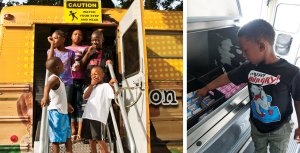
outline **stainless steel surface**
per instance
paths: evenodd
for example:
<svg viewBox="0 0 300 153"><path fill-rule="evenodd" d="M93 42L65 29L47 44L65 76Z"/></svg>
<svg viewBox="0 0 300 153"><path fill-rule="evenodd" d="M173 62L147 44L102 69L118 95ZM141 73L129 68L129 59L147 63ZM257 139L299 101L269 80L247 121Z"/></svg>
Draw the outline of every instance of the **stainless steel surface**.
<svg viewBox="0 0 300 153"><path fill-rule="evenodd" d="M190 32L201 31L211 29L217 29L225 27L229 27L235 25L235 21L233 20L223 20L221 21L208 21L210 22L206 21L198 22L187 23L187 30L188 34Z"/></svg>
<svg viewBox="0 0 300 153"><path fill-rule="evenodd" d="M243 146L239 151L238 153L254 153L254 145L251 137L249 137L249 138Z"/></svg>
<svg viewBox="0 0 300 153"><path fill-rule="evenodd" d="M200 141L204 141L208 140L208 142L202 146L200 152L209 153L215 152L222 153L237 152L241 146L245 143L250 136L250 127L249 116L250 112L249 105L247 105L248 100L246 100L237 107L221 121L210 131L202 138L198 140Z"/></svg>
<svg viewBox="0 0 300 153"><path fill-rule="evenodd" d="M240 103L247 98L248 94L248 88L246 87L244 88L233 96L216 109L205 118L194 126L195 127L190 128L187 133L187 146L188 148L200 138L210 129L215 125L225 116L229 113ZM192 134L192 133L196 133L197 134Z"/></svg>
<svg viewBox="0 0 300 153"><path fill-rule="evenodd" d="M232 150L237 150L237 147L238 143L244 141L243 144L247 139L248 138L244 138L244 134L250 129L250 125L248 121L249 115L249 105L247 105L249 101L249 99L247 98L239 102L239 106L234 106L233 105L234 109L224 116L218 116L223 118L214 126L207 129L208 128L201 128L201 127L196 130L205 132L205 134L195 141L193 143L188 149L188 153L205 152L209 148L208 152L217 147L222 147L220 151L224 151L226 152ZM227 142L231 142L236 144L233 145L231 144L227 146L220 146L222 143L227 141L223 139L228 138L232 138L232 140ZM207 121L205 122L208 123L215 120L211 119L219 115L215 115ZM197 137L197 132L193 132L193 133L189 135ZM234 137L228 137L228 135L232 135L230 136L237 135ZM215 144L213 143L217 142L218 140L220 144ZM222 150L223 149L229 149L227 150Z"/></svg>
<svg viewBox="0 0 300 153"><path fill-rule="evenodd" d="M221 0L223 1L217 0L210 0L209 3L205 0L188 0L186 4L187 4L188 7L187 12L187 22L192 22L203 21L203 17L205 21L218 20L224 20L224 18L233 20L241 17L241 11L239 3L239 0Z"/></svg>
<svg viewBox="0 0 300 153"><path fill-rule="evenodd" d="M238 17L231 17L217 16L219 17L213 16L207 16L203 17L189 17L187 20L188 25L189 23L204 22L220 21L229 20L237 20L240 18Z"/></svg>

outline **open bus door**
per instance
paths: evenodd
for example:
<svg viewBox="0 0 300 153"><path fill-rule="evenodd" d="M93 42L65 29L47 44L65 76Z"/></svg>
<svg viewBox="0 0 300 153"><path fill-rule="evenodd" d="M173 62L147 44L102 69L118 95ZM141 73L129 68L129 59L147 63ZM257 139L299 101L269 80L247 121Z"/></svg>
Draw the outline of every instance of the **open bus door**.
<svg viewBox="0 0 300 153"><path fill-rule="evenodd" d="M300 1L294 0L276 0L276 1L269 3L269 7L272 11L271 18L271 22L273 25L275 32L276 36L275 34L274 50L277 56L285 59L292 64L293 64L300 68L300 39ZM300 148L294 139L294 133L295 129L298 125L295 108L294 110L291 119L294 123L293 129L289 141L287 153L299 152Z"/></svg>
<svg viewBox="0 0 300 153"><path fill-rule="evenodd" d="M127 12L124 16L120 22L119 26L120 38L121 60L122 84L122 88L127 90L122 93L124 98L124 103L126 107L126 111L128 115L128 119L134 140L136 148L136 152L143 153L150 152L150 143L149 139L150 135L149 124L149 116L148 109L149 111L148 94L148 75L147 58L147 54L145 44L145 29L144 31L142 16L143 18L143 4L141 0L135 0L131 5ZM135 88L127 89L130 87L134 87Z"/></svg>

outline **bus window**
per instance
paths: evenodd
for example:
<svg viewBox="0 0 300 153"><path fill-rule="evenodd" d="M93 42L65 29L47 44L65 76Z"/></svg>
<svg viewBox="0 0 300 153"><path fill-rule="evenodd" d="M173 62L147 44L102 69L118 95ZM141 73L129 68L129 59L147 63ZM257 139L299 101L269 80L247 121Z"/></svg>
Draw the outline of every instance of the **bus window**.
<svg viewBox="0 0 300 153"><path fill-rule="evenodd" d="M122 37L123 43L124 52L125 72L125 78L129 78L129 77L134 75L138 73L140 69L139 58L140 55L139 54L138 37L137 32L137 24L135 21L130 27L124 34L123 39Z"/></svg>

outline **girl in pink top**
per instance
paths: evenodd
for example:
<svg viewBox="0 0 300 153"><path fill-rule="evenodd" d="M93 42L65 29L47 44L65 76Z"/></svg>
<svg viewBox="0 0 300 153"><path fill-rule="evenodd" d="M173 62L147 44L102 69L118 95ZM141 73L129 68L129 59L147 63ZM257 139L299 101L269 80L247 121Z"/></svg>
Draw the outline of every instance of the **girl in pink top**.
<svg viewBox="0 0 300 153"><path fill-rule="evenodd" d="M82 87L83 89L83 82L85 74L84 75L85 70L83 66L81 66L80 61L82 59L82 55L83 51L89 46L82 45L81 43L83 39L83 35L81 30L79 29L74 29L72 33L71 39L72 41L72 45L66 47L67 49L72 50L75 52L75 62L72 66L73 88L73 96L72 105L74 109L74 111L71 115L71 122L72 136L72 140L80 140L81 131L82 127L82 116L83 112L82 108L83 98L82 99L83 92ZM76 133L76 131L75 124L77 120L78 129Z"/></svg>

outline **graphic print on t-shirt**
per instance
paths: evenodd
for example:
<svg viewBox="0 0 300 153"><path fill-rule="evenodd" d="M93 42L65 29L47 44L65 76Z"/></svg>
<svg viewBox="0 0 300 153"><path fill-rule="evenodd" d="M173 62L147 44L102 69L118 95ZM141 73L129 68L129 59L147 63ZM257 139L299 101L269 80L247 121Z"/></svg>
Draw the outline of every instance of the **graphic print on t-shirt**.
<svg viewBox="0 0 300 153"><path fill-rule="evenodd" d="M277 77L268 74L252 70L248 75L248 79L251 84L250 86L250 90L252 95L251 105L253 117L265 123L269 123L273 122L280 121L281 117L280 111L279 110L277 106L271 106L272 98L270 95L266 94L263 88L265 86L275 84L275 85L280 82L280 75L276 76Z"/></svg>

